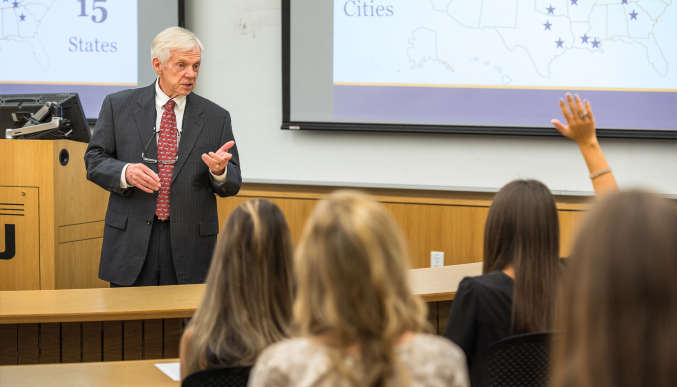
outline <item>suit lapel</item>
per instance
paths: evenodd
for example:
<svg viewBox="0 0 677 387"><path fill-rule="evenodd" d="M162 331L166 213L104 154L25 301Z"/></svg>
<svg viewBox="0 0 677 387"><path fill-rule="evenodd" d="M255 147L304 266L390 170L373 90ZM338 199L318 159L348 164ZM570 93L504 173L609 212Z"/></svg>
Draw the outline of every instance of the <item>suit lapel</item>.
<svg viewBox="0 0 677 387"><path fill-rule="evenodd" d="M182 126L182 132L178 152L178 159L173 170L172 183L173 183L187 159L204 125L204 122L201 117L202 111L201 106L195 97L191 92L187 97Z"/></svg>
<svg viewBox="0 0 677 387"><path fill-rule="evenodd" d="M139 108L133 112L142 148L148 144L145 153L145 157L153 159L157 159L157 141L153 136L153 130L155 126L156 113L155 100L155 83L145 88L141 96L137 101ZM151 168L154 172L158 173L158 168L157 164L144 164Z"/></svg>

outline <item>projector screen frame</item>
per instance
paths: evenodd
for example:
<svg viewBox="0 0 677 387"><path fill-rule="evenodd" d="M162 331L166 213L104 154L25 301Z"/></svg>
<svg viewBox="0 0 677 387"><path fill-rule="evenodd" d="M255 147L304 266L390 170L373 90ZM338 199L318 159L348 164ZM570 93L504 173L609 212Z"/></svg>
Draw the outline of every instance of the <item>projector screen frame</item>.
<svg viewBox="0 0 677 387"><path fill-rule="evenodd" d="M368 132L442 134L485 135L530 136L563 137L554 127L513 127L453 125L407 124L388 124L376 123L342 122L291 121L291 0L282 0L281 16L282 36L282 130L340 131L349 132ZM637 130L627 129L597 128L597 137L602 138L677 140L677 130Z"/></svg>

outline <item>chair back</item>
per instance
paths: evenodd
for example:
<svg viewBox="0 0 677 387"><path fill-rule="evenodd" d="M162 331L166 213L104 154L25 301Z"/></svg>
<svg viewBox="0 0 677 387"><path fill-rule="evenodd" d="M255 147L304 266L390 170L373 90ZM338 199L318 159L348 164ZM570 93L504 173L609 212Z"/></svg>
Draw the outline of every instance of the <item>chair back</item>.
<svg viewBox="0 0 677 387"><path fill-rule="evenodd" d="M187 376L182 382L181 387L246 387L248 382L249 374L252 367L248 366L246 367L230 367L209 369L196 372Z"/></svg>
<svg viewBox="0 0 677 387"><path fill-rule="evenodd" d="M553 338L553 332L541 332L516 335L505 338L494 343L485 351L482 377L480 381L480 387L547 387L549 382L551 363L550 349Z"/></svg>

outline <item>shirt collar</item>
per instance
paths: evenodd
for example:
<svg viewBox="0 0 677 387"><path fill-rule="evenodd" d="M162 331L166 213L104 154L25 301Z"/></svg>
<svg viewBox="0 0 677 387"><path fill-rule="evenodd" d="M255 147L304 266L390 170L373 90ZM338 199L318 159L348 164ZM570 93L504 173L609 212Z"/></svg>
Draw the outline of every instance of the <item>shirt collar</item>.
<svg viewBox="0 0 677 387"><path fill-rule="evenodd" d="M156 107L158 110L158 112L162 112L162 107L168 102L170 98L163 92L159 86L159 77L155 83L155 93L156 91L155 100ZM185 108L186 102L186 96L180 95L176 97L175 96L174 100L176 104L175 108L178 112L183 113ZM181 131L181 129L178 130Z"/></svg>

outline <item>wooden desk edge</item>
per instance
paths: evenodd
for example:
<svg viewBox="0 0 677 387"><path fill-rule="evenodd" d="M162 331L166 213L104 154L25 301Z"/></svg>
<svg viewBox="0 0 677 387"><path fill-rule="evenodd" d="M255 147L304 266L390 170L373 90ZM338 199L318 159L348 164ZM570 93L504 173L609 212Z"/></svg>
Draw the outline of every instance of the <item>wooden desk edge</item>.
<svg viewBox="0 0 677 387"><path fill-rule="evenodd" d="M454 299L456 292L446 292L442 293L437 293L427 294L421 295L424 301L429 302L447 301L451 301Z"/></svg>
<svg viewBox="0 0 677 387"><path fill-rule="evenodd" d="M197 308L185 308L187 309L129 311L119 312L103 312L60 314L56 315L52 314L36 314L4 315L0 316L0 324L48 323L108 321L158 319L181 318L191 318ZM454 299L456 292L445 292L443 293L437 293L420 295L426 302L449 301Z"/></svg>
<svg viewBox="0 0 677 387"><path fill-rule="evenodd" d="M63 322L81 322L134 320L184 318L192 317L197 308L189 308L187 309L163 310L126 311L122 312L103 312L60 314L56 315L52 314L36 314L6 315L0 316L0 324L48 323Z"/></svg>

